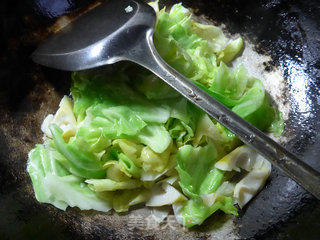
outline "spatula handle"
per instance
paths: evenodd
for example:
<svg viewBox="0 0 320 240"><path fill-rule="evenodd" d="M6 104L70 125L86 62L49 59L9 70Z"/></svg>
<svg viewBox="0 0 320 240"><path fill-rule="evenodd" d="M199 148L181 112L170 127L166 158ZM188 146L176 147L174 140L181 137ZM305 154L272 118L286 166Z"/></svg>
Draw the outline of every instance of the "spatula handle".
<svg viewBox="0 0 320 240"><path fill-rule="evenodd" d="M153 42L153 32L151 29L147 34L146 39L140 43L140 47L137 48L133 56L130 60L143 66L151 71L180 93L185 97L203 110L240 138L245 143L250 146L271 162L272 164L280 169L304 188L320 200L320 173L281 146L266 135L233 112L194 84L171 67L160 57L155 48Z"/></svg>

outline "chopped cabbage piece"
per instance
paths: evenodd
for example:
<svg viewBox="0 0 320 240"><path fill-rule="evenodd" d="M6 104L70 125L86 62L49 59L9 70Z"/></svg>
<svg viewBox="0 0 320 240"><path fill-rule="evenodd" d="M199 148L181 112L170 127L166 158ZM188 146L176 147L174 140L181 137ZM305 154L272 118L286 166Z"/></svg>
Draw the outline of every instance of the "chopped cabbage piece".
<svg viewBox="0 0 320 240"><path fill-rule="evenodd" d="M116 192L113 197L113 207L116 212L123 212L128 211L130 206L136 205L147 201L149 197L149 193L146 189L142 188L138 189L121 191Z"/></svg>
<svg viewBox="0 0 320 240"><path fill-rule="evenodd" d="M224 62L224 63L228 63L234 59L242 49L243 47L243 39L241 38L237 38L239 39L234 40L227 45L219 54L218 52L218 60Z"/></svg>
<svg viewBox="0 0 320 240"><path fill-rule="evenodd" d="M264 168L254 169L251 171L242 179L235 185L234 190L234 195L235 200L241 208L251 200L264 185L266 181L270 174L270 168L266 167L262 167Z"/></svg>
<svg viewBox="0 0 320 240"><path fill-rule="evenodd" d="M175 203L187 200L185 196L168 183L162 183L160 186L156 185L153 189L151 193L151 197L150 198L146 204L146 206L155 207L156 207L175 204Z"/></svg>
<svg viewBox="0 0 320 240"><path fill-rule="evenodd" d="M237 215L237 210L235 206L233 205L233 201L231 197L229 197L218 195L213 203L214 204L209 205L209 206L205 204L201 198L196 198L189 200L182 210L182 214L183 224L188 227L191 227L195 225L199 225L208 217L213 213L218 210L220 209L226 213L231 214Z"/></svg>
<svg viewBox="0 0 320 240"><path fill-rule="evenodd" d="M66 140L75 135L77 128L77 124L73 111L73 104L71 100L66 96L64 96L61 101L59 105L59 109L57 111L55 115L50 114L46 117L41 126L41 130L44 132L47 137L52 138L52 135L50 130L49 127L50 124L57 124L63 131L63 138Z"/></svg>
<svg viewBox="0 0 320 240"><path fill-rule="evenodd" d="M88 210L92 209L100 211L107 212L112 208L111 202L100 198L84 183L82 179L72 175L61 177L48 173L43 180L43 184L45 185L48 196L52 204L61 209L65 210L67 206L74 207L78 207L82 210Z"/></svg>
<svg viewBox="0 0 320 240"><path fill-rule="evenodd" d="M153 151L157 153L161 153L165 151L167 149L171 142L171 138L168 132L163 125L155 124L150 124L141 130L141 132L137 135L137 139L141 141L141 143L142 143L149 146Z"/></svg>
<svg viewBox="0 0 320 240"><path fill-rule="evenodd" d="M65 158L61 160L61 164L69 170L73 174L80 177L89 178L103 178L105 175L105 170L103 170L100 162L95 155L87 151L81 150L81 143L73 142L66 143L62 136L63 132L57 125L53 124L49 126L53 137L55 146L60 154L64 156Z"/></svg>
<svg viewBox="0 0 320 240"><path fill-rule="evenodd" d="M252 199L256 194L264 185L266 180L270 174L271 170L271 164L260 155L250 148L246 145L239 147L224 157L215 164L215 167L221 170L226 171L240 171L241 168L248 172L234 187L234 197L236 202L242 207Z"/></svg>
<svg viewBox="0 0 320 240"><path fill-rule="evenodd" d="M27 169L33 183L36 199L41 202L53 204L57 208L64 210L69 206L73 207L76 206L83 210L87 210L92 209L107 212L112 208L111 202L106 199L102 199L92 191L82 179L73 175L64 168L60 161L65 158L53 148L48 149L41 145L37 145L37 147L30 151L28 160Z"/></svg>
<svg viewBox="0 0 320 240"><path fill-rule="evenodd" d="M210 144L204 147L198 147L196 148L189 145L184 146L179 149L177 155L177 170L179 174L180 179L179 183L185 195L191 198L199 196L201 194L205 194L214 192L219 186L223 177L223 171L220 170L214 167L214 165L216 158L216 152L214 146Z"/></svg>
<svg viewBox="0 0 320 240"><path fill-rule="evenodd" d="M163 172L168 164L169 159L171 150L171 146L168 147L164 152L160 154L155 152L150 148L147 145L141 152L141 156L142 166L145 172L150 171L156 172L160 173Z"/></svg>

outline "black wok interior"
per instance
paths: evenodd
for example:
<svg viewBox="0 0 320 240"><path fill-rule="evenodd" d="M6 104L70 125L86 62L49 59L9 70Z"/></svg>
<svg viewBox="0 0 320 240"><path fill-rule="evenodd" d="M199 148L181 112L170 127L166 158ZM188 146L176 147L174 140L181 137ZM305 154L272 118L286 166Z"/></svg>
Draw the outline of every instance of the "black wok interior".
<svg viewBox="0 0 320 240"><path fill-rule="evenodd" d="M68 225L68 220L59 217L61 211L54 208L48 208L36 202L35 198L29 194L31 187L29 178L25 170L26 166L27 152L37 143L41 142L40 125L45 115L56 110L61 94L68 94L70 73L43 68L33 63L29 56L39 43L48 36L48 28L60 16L84 8L92 1L68 0L28 0L22 1L2 0L0 6L0 128L0 239L51 239L53 236L58 239L119 239L114 230L97 224L89 235L76 231L72 225ZM218 24L223 23L231 33L239 33L245 38L255 43L257 52L270 55L272 60L264 63L266 72L280 66L284 76L288 90L283 96L290 102L290 116L286 124L285 135L292 139L284 145L320 171L320 93L320 4L318 0L300 1L273 0L269 1L253 0L184 0L183 4L196 10L196 14L204 14ZM235 220L237 225L240 239L320 239L320 204L294 182L274 168L265 189L241 212L241 216ZM171 4L179 1L163 0L161 4ZM127 238L141 239L138 234ZM155 239L151 235L149 239Z"/></svg>

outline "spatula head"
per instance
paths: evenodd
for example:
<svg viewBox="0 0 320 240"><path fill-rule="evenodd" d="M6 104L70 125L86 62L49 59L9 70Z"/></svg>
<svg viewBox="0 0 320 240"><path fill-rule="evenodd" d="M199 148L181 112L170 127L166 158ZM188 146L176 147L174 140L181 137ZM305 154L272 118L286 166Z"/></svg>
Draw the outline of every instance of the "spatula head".
<svg viewBox="0 0 320 240"><path fill-rule="evenodd" d="M137 0L111 0L101 4L92 10L81 16L75 21L71 23L47 40L32 54L32 58L36 63L57 69L71 71L82 70L92 68L126 59L131 49L145 36L147 31L154 28L156 21L156 14L152 8L144 2Z"/></svg>

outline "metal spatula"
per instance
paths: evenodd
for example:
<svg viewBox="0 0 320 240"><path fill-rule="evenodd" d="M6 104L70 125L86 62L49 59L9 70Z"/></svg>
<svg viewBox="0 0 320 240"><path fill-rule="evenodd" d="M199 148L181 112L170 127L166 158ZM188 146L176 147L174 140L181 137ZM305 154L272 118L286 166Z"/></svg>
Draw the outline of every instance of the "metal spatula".
<svg viewBox="0 0 320 240"><path fill-rule="evenodd" d="M150 70L176 90L238 136L242 141L256 150L263 156L320 200L320 173L315 170L241 118L184 77L164 62L155 49L152 38L156 21L156 14L152 8L144 2L136 0L110 0L85 14L53 36L36 50L31 57L37 63L50 67L63 70L74 71L92 68L125 60L134 62Z"/></svg>

